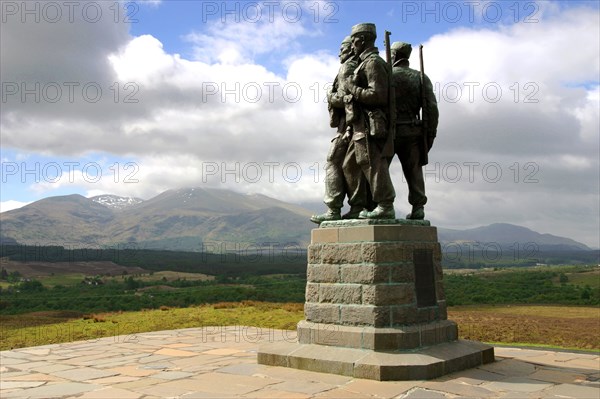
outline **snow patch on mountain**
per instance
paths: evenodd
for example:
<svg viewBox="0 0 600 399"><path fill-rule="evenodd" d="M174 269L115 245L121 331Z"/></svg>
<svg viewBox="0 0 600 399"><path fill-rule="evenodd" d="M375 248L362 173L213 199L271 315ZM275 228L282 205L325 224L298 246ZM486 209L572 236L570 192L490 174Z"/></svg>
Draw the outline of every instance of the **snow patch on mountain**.
<svg viewBox="0 0 600 399"><path fill-rule="evenodd" d="M98 195L100 196L91 197L90 199L97 203L105 206L111 209L118 210L122 210L129 207L134 206L144 201L140 198L132 197L124 197L113 195Z"/></svg>

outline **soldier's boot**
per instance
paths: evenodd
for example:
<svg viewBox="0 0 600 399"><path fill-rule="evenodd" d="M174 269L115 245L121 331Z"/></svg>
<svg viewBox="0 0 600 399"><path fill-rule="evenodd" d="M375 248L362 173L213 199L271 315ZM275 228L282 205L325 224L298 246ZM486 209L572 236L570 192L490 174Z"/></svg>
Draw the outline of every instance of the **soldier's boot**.
<svg viewBox="0 0 600 399"><path fill-rule="evenodd" d="M372 211L364 210L359 213L359 219L395 219L395 212L393 204L385 204L381 203Z"/></svg>
<svg viewBox="0 0 600 399"><path fill-rule="evenodd" d="M423 207L418 207L414 208L413 206L412 212L406 215L406 219L415 220L423 220L425 216L424 209Z"/></svg>
<svg viewBox="0 0 600 399"><path fill-rule="evenodd" d="M355 206L351 206L350 210L342 216L342 219L346 220L347 219L358 219L360 214L363 209L362 207Z"/></svg>
<svg viewBox="0 0 600 399"><path fill-rule="evenodd" d="M328 211L322 214L318 215L312 215L310 218L311 221L317 224L319 224L325 221L331 221L340 220L341 218L341 213L340 209L329 209Z"/></svg>

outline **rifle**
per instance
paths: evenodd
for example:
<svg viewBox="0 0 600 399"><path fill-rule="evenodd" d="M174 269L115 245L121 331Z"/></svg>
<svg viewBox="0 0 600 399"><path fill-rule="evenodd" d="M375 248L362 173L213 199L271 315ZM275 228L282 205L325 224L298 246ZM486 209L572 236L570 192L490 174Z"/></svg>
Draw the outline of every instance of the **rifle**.
<svg viewBox="0 0 600 399"><path fill-rule="evenodd" d="M392 139L395 139L396 119L395 90L394 87L393 72L393 68L391 56L391 47L390 38L391 32L385 30L385 37L386 61L389 67L388 90L388 134L392 135Z"/></svg>
<svg viewBox="0 0 600 399"><path fill-rule="evenodd" d="M423 46L421 43L419 46L420 72L420 84L421 106L421 125L423 145L420 147L422 148L421 155L421 165L428 165L428 154L429 150L427 137L428 133L427 124L426 99L424 84L425 86L424 60L423 59Z"/></svg>

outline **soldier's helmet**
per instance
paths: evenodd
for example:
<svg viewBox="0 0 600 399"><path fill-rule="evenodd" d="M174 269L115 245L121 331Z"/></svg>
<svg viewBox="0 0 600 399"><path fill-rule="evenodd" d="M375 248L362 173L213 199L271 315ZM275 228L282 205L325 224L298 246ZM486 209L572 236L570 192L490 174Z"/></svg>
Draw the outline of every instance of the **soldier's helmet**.
<svg viewBox="0 0 600 399"><path fill-rule="evenodd" d="M351 36L354 36L361 33L368 33L372 35L376 38L376 28L375 24L371 23L359 23L361 24L354 25L351 30Z"/></svg>
<svg viewBox="0 0 600 399"><path fill-rule="evenodd" d="M341 44L344 45L350 45L352 42L351 36L347 36L342 40Z"/></svg>
<svg viewBox="0 0 600 399"><path fill-rule="evenodd" d="M412 47L410 43L400 42L394 42L391 46L391 51L396 57L396 59L409 59L412 51Z"/></svg>

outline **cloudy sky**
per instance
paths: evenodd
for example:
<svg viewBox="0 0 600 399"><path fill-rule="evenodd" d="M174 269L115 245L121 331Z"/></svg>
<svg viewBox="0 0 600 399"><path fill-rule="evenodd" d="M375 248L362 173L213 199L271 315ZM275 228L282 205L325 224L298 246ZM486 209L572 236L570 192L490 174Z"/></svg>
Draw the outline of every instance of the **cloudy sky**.
<svg viewBox="0 0 600 399"><path fill-rule="evenodd" d="M324 191L324 161L333 131L329 128L325 94L338 69L338 44L357 22L374 22L378 29L378 45L383 52L383 30L391 30L393 39L424 45L426 72L434 83L441 113L438 135L426 169L428 198L427 218L440 227L469 228L496 222L514 223L542 232L570 237L599 248L599 135L600 16L598 1L510 1L445 2L377 1L166 1L26 2L1 0L1 66L2 97L0 117L2 175L1 210L6 211L49 196L77 193L87 196L109 193L148 199L165 190L182 187L221 187L247 193L260 193L291 202L320 202ZM390 168L397 192L396 209L403 214L409 211L406 187L397 159ZM410 61L418 69L417 50Z"/></svg>

